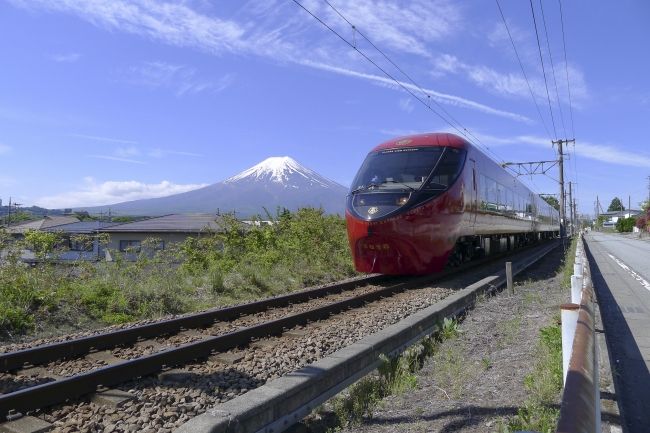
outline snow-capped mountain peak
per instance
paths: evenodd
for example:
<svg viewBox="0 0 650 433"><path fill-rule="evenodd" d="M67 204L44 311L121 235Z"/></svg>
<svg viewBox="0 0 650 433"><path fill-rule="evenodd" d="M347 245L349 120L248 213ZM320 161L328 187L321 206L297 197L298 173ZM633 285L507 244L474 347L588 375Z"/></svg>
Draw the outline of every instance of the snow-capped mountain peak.
<svg viewBox="0 0 650 433"><path fill-rule="evenodd" d="M279 183L285 186L297 187L306 181L311 184L317 184L323 187L329 187L332 182L324 178L317 173L305 167L289 156L281 157L270 157L250 168L240 173L225 180L224 183L234 183L244 181L258 181Z"/></svg>

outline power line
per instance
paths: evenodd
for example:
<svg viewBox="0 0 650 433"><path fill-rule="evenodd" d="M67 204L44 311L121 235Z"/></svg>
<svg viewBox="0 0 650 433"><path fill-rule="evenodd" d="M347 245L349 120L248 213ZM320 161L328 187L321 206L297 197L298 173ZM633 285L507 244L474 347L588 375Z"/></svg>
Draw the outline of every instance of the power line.
<svg viewBox="0 0 650 433"><path fill-rule="evenodd" d="M560 11L560 15L562 34L563 47L565 64L566 79L567 85L569 102L572 137L576 138L575 137L573 116L571 95L569 78L568 69L568 65L566 49L565 33L564 28L564 24L561 0L558 0Z"/></svg>
<svg viewBox="0 0 650 433"><path fill-rule="evenodd" d="M479 144L497 159L500 159L487 146L482 143L443 108L443 111L460 126L460 128L453 123L437 111L405 85L378 64L362 51L357 48L356 44L349 41L334 29L297 0L291 0L315 19L322 25L353 49L395 83L455 130L469 141L477 145ZM345 17L327 1L326 2L331 8L352 27L354 32L358 33L378 51L394 66L412 82L421 92L427 96L427 100L432 100L439 106L441 105L433 98L432 98L383 52L364 35ZM476 140L472 140L469 135L473 136Z"/></svg>
<svg viewBox="0 0 650 433"><path fill-rule="evenodd" d="M545 69L544 65L543 58L537 25L536 20L534 8L532 0L530 0L530 3L533 20L536 36L538 48L543 74L546 91L549 110L555 138L557 139L557 133L553 115L551 102L550 101L550 97Z"/></svg>
<svg viewBox="0 0 650 433"><path fill-rule="evenodd" d="M499 2L499 0L495 0L501 16L503 22L508 34L511 43L520 67L523 75L527 84L530 94L541 120L542 124L548 135L551 140L553 139L547 126L535 97L533 91L526 73L522 62L515 45L514 40L509 29L508 25Z"/></svg>
<svg viewBox="0 0 650 433"><path fill-rule="evenodd" d="M382 50L375 44L351 22L328 0L324 0L327 5L352 28L355 33L357 33L366 41L403 75L423 94L430 100L431 96L407 73L398 65ZM433 97L433 102L452 120L470 136L487 148L487 146L477 137L466 128Z"/></svg>
<svg viewBox="0 0 650 433"><path fill-rule="evenodd" d="M556 93L557 103L560 114L561 121L565 137L568 138L562 110L558 87L556 77L551 49L550 45L549 36L546 23L545 16L543 8L542 0L539 0L543 21L544 30L546 39L549 58L551 64L554 84Z"/></svg>

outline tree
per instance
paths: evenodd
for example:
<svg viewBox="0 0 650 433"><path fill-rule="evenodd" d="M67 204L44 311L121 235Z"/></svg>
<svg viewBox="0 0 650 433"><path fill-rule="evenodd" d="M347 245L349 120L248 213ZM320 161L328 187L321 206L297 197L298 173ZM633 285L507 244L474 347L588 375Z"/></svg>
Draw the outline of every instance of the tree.
<svg viewBox="0 0 650 433"><path fill-rule="evenodd" d="M618 197L614 197L611 202L608 208L608 212L617 211L624 211L625 209L621 201Z"/></svg>
<svg viewBox="0 0 650 433"><path fill-rule="evenodd" d="M636 219L633 217L629 217L627 218L619 218L616 223L616 230L620 232L632 232L636 222Z"/></svg>
<svg viewBox="0 0 650 433"><path fill-rule="evenodd" d="M559 211L560 206L557 198L553 196L549 195L544 195L539 197L541 197L541 198L554 208Z"/></svg>

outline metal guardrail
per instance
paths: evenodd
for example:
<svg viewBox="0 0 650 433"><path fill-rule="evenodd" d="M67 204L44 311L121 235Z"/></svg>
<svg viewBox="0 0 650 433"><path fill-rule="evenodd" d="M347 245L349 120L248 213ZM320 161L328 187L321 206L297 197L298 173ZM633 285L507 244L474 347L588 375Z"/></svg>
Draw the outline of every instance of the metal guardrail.
<svg viewBox="0 0 650 433"><path fill-rule="evenodd" d="M564 391L562 398L559 421L557 428L557 433L601 433L601 422L598 357L595 335L594 302L594 294L589 267L585 253L582 236L579 236L574 267L574 273L571 279L571 297L572 303L561 305Z"/></svg>

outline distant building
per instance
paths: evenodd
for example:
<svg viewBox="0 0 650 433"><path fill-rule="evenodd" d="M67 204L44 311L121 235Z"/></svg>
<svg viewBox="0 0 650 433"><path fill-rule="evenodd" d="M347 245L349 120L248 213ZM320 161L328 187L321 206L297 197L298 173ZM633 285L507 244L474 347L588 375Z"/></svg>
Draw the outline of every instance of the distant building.
<svg viewBox="0 0 650 433"><path fill-rule="evenodd" d="M57 260L96 260L104 258L105 254L104 248L100 244L98 236L101 230L117 225L118 223L95 221L79 221L73 223L55 226L44 229L43 231L57 233L62 236L62 243L60 246L65 247L66 251L57 253ZM85 235L89 238L84 241L79 240L76 235Z"/></svg>
<svg viewBox="0 0 650 433"><path fill-rule="evenodd" d="M635 217L641 214L643 212L640 210L635 210L629 209L631 210L616 211L612 211L599 214L607 218L603 221L603 228L615 228L616 224L620 218L624 218Z"/></svg>
<svg viewBox="0 0 650 433"><path fill-rule="evenodd" d="M43 218L38 220L21 223L7 227L7 232L17 237L21 237L29 230L43 230L67 224L79 222L79 219L73 216L46 216Z"/></svg>
<svg viewBox="0 0 650 433"><path fill-rule="evenodd" d="M163 249L170 244L182 242L189 237L211 232L219 231L223 228L218 222L222 217L211 214L172 214L164 216L147 219L134 222L120 224L101 229L100 232L110 234L109 249L125 252L129 250L139 251L144 240L154 238L159 239L158 249Z"/></svg>

